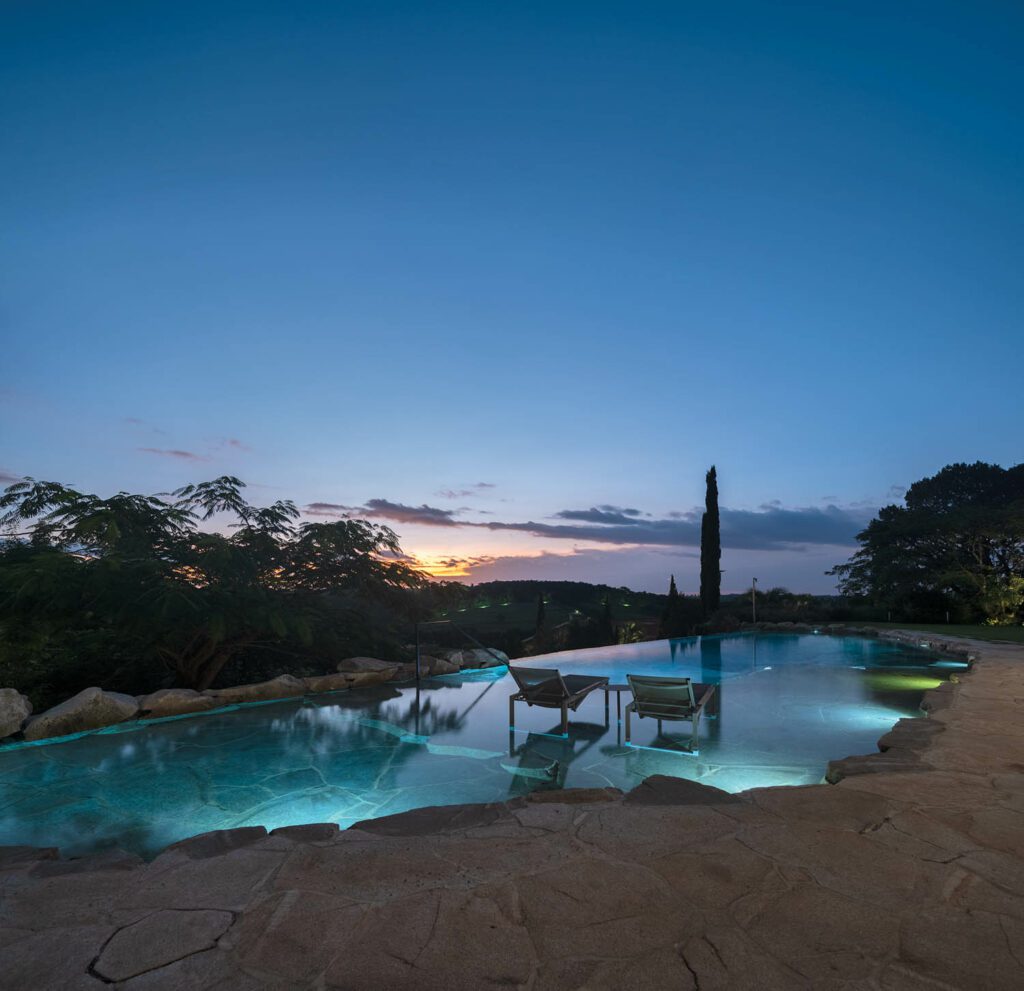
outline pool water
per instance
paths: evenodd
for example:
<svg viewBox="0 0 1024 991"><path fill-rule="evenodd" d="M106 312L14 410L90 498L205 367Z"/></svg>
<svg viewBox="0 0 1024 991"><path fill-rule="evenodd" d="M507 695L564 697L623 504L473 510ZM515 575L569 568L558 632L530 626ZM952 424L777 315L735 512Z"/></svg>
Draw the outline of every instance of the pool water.
<svg viewBox="0 0 1024 991"><path fill-rule="evenodd" d="M876 740L902 716L917 715L921 695L964 666L921 649L876 640L808 635L743 635L662 641L531 658L524 664L606 676L623 683L627 673L670 674L717 685L717 716L702 720L699 753L685 753L678 744L689 739L689 723L664 724L667 736L659 739L654 720L634 720L632 745L625 744L613 694L607 716L603 691L588 696L571 720L568 739L560 737L560 712L517 704L515 731L508 726L508 697L516 687L506 668L433 678L422 682L238 707L226 712L116 727L45 744L21 744L0 748L0 844L58 845L67 856L118 846L150 857L171 842L203 831L249 825L279 826L330 820L342 825L429 805L500 801L540 788L613 786L628 790L653 773L694 779L733 792L766 785L795 785L821 782L828 759L875 751Z"/></svg>

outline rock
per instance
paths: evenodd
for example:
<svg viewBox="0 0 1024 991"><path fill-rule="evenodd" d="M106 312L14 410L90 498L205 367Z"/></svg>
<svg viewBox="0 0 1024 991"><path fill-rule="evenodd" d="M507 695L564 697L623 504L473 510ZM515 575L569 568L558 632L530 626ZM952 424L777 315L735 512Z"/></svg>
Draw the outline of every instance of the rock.
<svg viewBox="0 0 1024 991"><path fill-rule="evenodd" d="M55 847L42 848L23 845L11 845L9 846L0 846L0 870L4 870L13 865L33 863L45 860L56 860L59 856L59 848Z"/></svg>
<svg viewBox="0 0 1024 991"><path fill-rule="evenodd" d="M491 825L509 816L510 804L502 803L436 806L416 808L386 816L357 822L349 828L385 836L419 836L445 833ZM525 804L521 798L510 803L512 808Z"/></svg>
<svg viewBox="0 0 1024 991"><path fill-rule="evenodd" d="M340 831L338 824L333 822L323 822L279 827L270 831L270 836L281 836L302 843L324 842L335 839Z"/></svg>
<svg viewBox="0 0 1024 991"><path fill-rule="evenodd" d="M508 656L502 651L490 648L476 648L471 649L447 651L443 653L444 659L458 663L461 668L489 668L507 664L509 660Z"/></svg>
<svg viewBox="0 0 1024 991"><path fill-rule="evenodd" d="M644 805L710 805L739 803L745 800L733 794L711 786L687 779L664 775L651 775L625 795L625 803Z"/></svg>
<svg viewBox="0 0 1024 991"><path fill-rule="evenodd" d="M268 835L266 828L262 826L253 826L211 831L193 836L166 847L161 856L171 851L184 853L189 859L196 860L211 858L254 843Z"/></svg>
<svg viewBox="0 0 1024 991"><path fill-rule="evenodd" d="M24 730L25 740L37 740L52 737L68 735L120 723L135 716L140 708L134 696L111 692L107 692L98 687L89 687L71 698L31 719Z"/></svg>
<svg viewBox="0 0 1024 991"><path fill-rule="evenodd" d="M395 671L375 671L353 672L348 675L348 679L350 687L355 688L377 685L393 680L397 672L397 665Z"/></svg>
<svg viewBox="0 0 1024 991"><path fill-rule="evenodd" d="M249 684L220 689L209 689L203 692L203 695L215 700L219 704L231 704L271 700L305 695L307 689L304 680L286 674L262 683Z"/></svg>
<svg viewBox="0 0 1024 991"><path fill-rule="evenodd" d="M313 694L347 690L352 680L344 673L306 677L303 680L308 691Z"/></svg>
<svg viewBox="0 0 1024 991"><path fill-rule="evenodd" d="M2 688L0 692L0 739L11 735L20 731L25 721L32 712L32 705L28 698L13 688Z"/></svg>
<svg viewBox="0 0 1024 991"><path fill-rule="evenodd" d="M421 657L421 670L433 676L440 675L454 674L460 672L460 664L444 657L428 657Z"/></svg>
<svg viewBox="0 0 1024 991"><path fill-rule="evenodd" d="M826 781L831 784L835 784L847 777L864 774L899 772L922 772L932 770L931 765L923 761L916 752L902 748L891 747L883 753L851 756L841 759L829 761L825 776Z"/></svg>
<svg viewBox="0 0 1024 991"><path fill-rule="evenodd" d="M160 690L138 698L141 718L157 718L206 711L216 707L216 700L191 689L181 688L160 689Z"/></svg>
<svg viewBox="0 0 1024 991"><path fill-rule="evenodd" d="M904 718L899 720L889 732L885 734L878 740L877 745L880 751L885 752L895 747L912 750L922 749L928 745L933 736L944 731L945 726L936 720L920 718Z"/></svg>
<svg viewBox="0 0 1024 991"><path fill-rule="evenodd" d="M158 911L133 924L120 929L108 942L93 966L94 972L108 981L122 981L173 962L189 955L212 948L234 920L230 912L215 910L196 910L186 911L169 909Z"/></svg>
<svg viewBox="0 0 1024 991"><path fill-rule="evenodd" d="M393 677L401 666L396 663L368 657L351 657L338 663L337 668L338 672L365 672L386 673Z"/></svg>

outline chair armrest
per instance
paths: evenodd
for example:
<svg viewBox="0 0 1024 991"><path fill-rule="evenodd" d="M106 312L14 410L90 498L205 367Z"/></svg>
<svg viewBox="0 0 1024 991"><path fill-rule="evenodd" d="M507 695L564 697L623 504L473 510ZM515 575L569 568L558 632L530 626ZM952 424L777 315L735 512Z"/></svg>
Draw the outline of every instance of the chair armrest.
<svg viewBox="0 0 1024 991"><path fill-rule="evenodd" d="M706 703L710 701L715 692L715 686L707 686L705 690L702 694L695 707L695 711L698 712L702 711Z"/></svg>

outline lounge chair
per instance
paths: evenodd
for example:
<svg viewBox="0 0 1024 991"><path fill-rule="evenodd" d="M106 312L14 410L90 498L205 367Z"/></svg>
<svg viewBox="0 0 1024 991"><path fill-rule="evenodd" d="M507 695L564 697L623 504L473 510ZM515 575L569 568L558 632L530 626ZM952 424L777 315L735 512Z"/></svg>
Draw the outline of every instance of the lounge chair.
<svg viewBox="0 0 1024 991"><path fill-rule="evenodd" d="M715 691L715 686L694 683L688 678L680 678L626 675L634 698L625 708L625 741L629 743L631 734L630 717L633 712L640 718L653 718L657 720L660 735L663 720L691 722L692 730L689 750L697 750L700 717Z"/></svg>
<svg viewBox="0 0 1024 991"><path fill-rule="evenodd" d="M588 694L608 683L608 678L589 675L570 675L562 676L558 670L525 668L510 664L510 670L520 690L509 697L509 723L511 728L515 726L514 707L516 701L525 701L528 705L561 710L561 732L564 737L568 732L568 710L575 711Z"/></svg>

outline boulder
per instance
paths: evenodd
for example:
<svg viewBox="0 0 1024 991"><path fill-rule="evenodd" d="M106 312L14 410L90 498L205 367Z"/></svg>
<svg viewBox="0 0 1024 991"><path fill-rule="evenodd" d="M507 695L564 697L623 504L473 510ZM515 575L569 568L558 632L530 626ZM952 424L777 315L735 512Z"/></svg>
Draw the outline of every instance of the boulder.
<svg viewBox="0 0 1024 991"><path fill-rule="evenodd" d="M207 711L216 707L217 703L214 699L191 689L181 688L160 689L160 690L138 698L141 718L156 718Z"/></svg>
<svg viewBox="0 0 1024 991"><path fill-rule="evenodd" d="M89 687L71 698L31 719L24 730L25 740L36 740L52 737L68 735L120 723L135 716L140 708L134 696L111 692L107 692L98 687Z"/></svg>
<svg viewBox="0 0 1024 991"><path fill-rule="evenodd" d="M457 661L444 657L439 657L427 655L421 656L421 674L432 675L441 675L457 673L460 671L460 666Z"/></svg>
<svg viewBox="0 0 1024 991"><path fill-rule="evenodd" d="M393 676L399 668L399 664L369 657L350 657L338 663L337 668L338 672L383 672Z"/></svg>
<svg viewBox="0 0 1024 991"><path fill-rule="evenodd" d="M307 677L303 680L309 693L321 693L345 690L349 688L351 679L347 674L339 673L319 676Z"/></svg>
<svg viewBox="0 0 1024 991"><path fill-rule="evenodd" d="M32 705L28 698L13 688L0 689L0 739L11 735L20 731L25 721L32 712Z"/></svg>
<svg viewBox="0 0 1024 991"><path fill-rule="evenodd" d="M249 684L220 689L209 689L201 693L219 704L232 704L280 699L304 695L307 690L305 682L301 679L286 674L262 683Z"/></svg>
<svg viewBox="0 0 1024 991"><path fill-rule="evenodd" d="M495 649L474 648L468 649L449 650L442 652L441 657L449 662L458 664L460 668L487 668L507 664L509 660L507 655L502 651Z"/></svg>
<svg viewBox="0 0 1024 991"><path fill-rule="evenodd" d="M394 669L390 671L374 671L352 672L348 674L348 683L351 688L355 688L382 684L393 679L398 669L397 664Z"/></svg>

